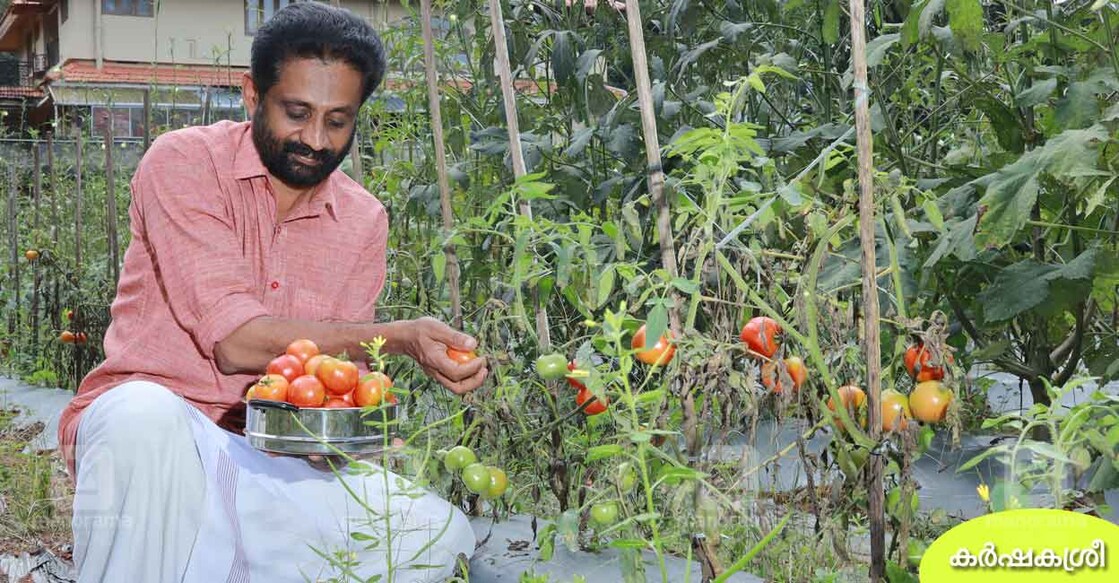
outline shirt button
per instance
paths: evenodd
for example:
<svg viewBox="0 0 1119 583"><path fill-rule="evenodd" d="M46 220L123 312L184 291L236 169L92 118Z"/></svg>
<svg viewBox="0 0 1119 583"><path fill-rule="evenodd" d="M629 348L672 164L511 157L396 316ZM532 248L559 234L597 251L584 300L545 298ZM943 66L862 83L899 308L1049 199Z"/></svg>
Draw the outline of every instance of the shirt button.
<svg viewBox="0 0 1119 583"><path fill-rule="evenodd" d="M272 281L270 285L271 289L275 290L279 288L280 285L278 281Z"/></svg>

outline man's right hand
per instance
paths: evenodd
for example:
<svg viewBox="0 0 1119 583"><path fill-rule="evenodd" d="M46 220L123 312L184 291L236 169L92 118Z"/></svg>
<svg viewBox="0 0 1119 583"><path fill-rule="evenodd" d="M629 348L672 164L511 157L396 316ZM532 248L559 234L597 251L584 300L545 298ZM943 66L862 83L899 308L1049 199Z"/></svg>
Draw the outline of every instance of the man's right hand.
<svg viewBox="0 0 1119 583"><path fill-rule="evenodd" d="M432 317L424 317L409 322L405 328L410 335L405 349L406 353L418 363L427 375L433 378L453 393L461 395L473 391L483 383L488 372L486 359L480 357L461 365L449 357L447 353L448 348L455 348L464 351L473 351L477 345L477 341L469 335L458 331Z"/></svg>

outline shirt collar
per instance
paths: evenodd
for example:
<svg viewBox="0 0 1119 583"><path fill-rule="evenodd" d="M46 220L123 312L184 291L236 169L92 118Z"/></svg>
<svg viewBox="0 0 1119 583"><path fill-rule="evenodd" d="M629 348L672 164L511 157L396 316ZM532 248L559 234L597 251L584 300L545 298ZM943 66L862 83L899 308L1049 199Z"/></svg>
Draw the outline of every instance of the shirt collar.
<svg viewBox="0 0 1119 583"><path fill-rule="evenodd" d="M246 121L238 138L239 142L234 154L233 167L233 175L235 179L242 180L260 177L268 178L268 172L262 161L252 138L251 122ZM313 216L321 213L325 210L335 221L339 220L338 207L336 193L338 187L336 174L341 171L335 169L315 192L312 199L305 208L307 213L300 213L301 216Z"/></svg>

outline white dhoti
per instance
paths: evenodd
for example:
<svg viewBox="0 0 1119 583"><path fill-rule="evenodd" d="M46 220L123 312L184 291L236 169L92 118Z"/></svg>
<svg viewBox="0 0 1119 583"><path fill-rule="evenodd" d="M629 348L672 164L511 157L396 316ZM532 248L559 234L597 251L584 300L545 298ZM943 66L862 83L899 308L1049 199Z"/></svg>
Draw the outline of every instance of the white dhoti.
<svg viewBox="0 0 1119 583"><path fill-rule="evenodd" d="M473 555L476 539L465 515L443 499L376 465L359 474L342 470L341 476L314 468L301 458L271 456L250 446L244 436L225 431L182 398L156 383L139 381L123 384L98 397L81 415L76 448L77 489L74 504L74 559L81 583L153 583L188 582L275 583L329 580L362 581L380 573L382 582L443 581L453 573L457 560Z"/></svg>

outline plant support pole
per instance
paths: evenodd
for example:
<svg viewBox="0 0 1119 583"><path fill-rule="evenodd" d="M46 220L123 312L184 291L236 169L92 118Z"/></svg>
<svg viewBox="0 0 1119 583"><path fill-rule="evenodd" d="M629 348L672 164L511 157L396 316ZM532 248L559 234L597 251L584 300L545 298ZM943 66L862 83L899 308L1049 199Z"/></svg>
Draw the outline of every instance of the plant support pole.
<svg viewBox="0 0 1119 583"><path fill-rule="evenodd" d="M109 266L114 288L119 280L120 260L118 233L118 222L114 178L114 172L112 152L114 143L112 125L112 119L104 130L106 198L107 226L107 236L109 251Z"/></svg>
<svg viewBox="0 0 1119 583"><path fill-rule="evenodd" d="M444 251L454 326L461 330L463 326L461 300L459 284L459 267L454 246L449 237L454 227L450 188L449 184L441 112L440 95L434 49L431 0L421 0L421 19L424 44L424 61L428 91L428 99L434 145L444 233Z"/></svg>
<svg viewBox="0 0 1119 583"><path fill-rule="evenodd" d="M876 264L872 145L866 53L864 0L850 0L851 43L853 60L856 138L860 192L859 201L859 221L862 256L862 289L864 308L864 346L867 371L868 419L870 437L876 444L881 438L881 376L878 292L876 278ZM882 455L871 455L869 467L868 506L871 542L870 580L875 583L883 580L885 573L885 528Z"/></svg>
<svg viewBox="0 0 1119 583"><path fill-rule="evenodd" d="M496 69L500 80L503 102L509 137L509 147L515 176L519 181L527 172L521 145L515 94L504 27L504 20L500 0L488 0L490 9L491 25L495 46ZM536 312L536 328L541 351L550 350L551 344L547 313L538 296L538 292L534 289L533 296ZM532 215L531 208L527 200L520 200L520 213L531 221Z"/></svg>

